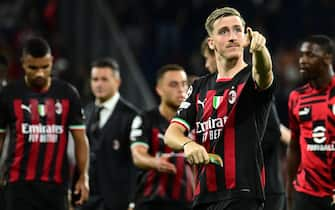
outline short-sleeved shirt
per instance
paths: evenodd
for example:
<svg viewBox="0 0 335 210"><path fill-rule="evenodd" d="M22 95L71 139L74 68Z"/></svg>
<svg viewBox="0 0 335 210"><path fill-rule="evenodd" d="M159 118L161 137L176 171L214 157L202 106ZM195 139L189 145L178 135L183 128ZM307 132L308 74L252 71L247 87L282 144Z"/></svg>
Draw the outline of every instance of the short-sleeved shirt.
<svg viewBox="0 0 335 210"><path fill-rule="evenodd" d="M136 203L153 203L162 202L173 205L179 204L185 207L190 206L193 198L194 178L192 170L190 166L186 162L182 152L174 152L171 148L164 144L163 138L166 130L169 124L168 120L162 116L157 108L143 113L142 117L141 124L137 129L137 135L133 135L132 143L132 147L140 144L148 148L148 152L151 156L170 155L169 161L175 165L177 170L176 174L161 173L153 169L147 170L140 170L137 182L135 199L136 197Z"/></svg>
<svg viewBox="0 0 335 210"><path fill-rule="evenodd" d="M203 203L216 202L227 199L243 197L247 197L259 199L264 199L264 168L261 145L261 140L263 136L267 120L270 105L273 94L273 84L266 90L260 91L253 80L251 74L251 66L247 66L231 79L217 79L217 74L208 75L195 81L188 91L188 97L180 106L177 116L172 119L171 123L177 123L183 126L188 130L195 129L196 141L205 147L207 152L219 154L223 161L223 167L218 166L211 164L199 167L198 170L195 192L195 205Z"/></svg>
<svg viewBox="0 0 335 210"><path fill-rule="evenodd" d="M292 135L292 140L299 141L301 156L301 160L294 185L296 190L313 196L322 197L332 195L335 188L335 103L335 76L328 87L322 90L315 89L309 83L292 91L289 98L289 122Z"/></svg>
<svg viewBox="0 0 335 210"><path fill-rule="evenodd" d="M8 183L23 181L37 181L48 182L66 185L69 172L66 151L68 140L68 133L69 129L85 129L79 95L76 89L64 81L53 79L50 88L44 92L37 92L28 87L23 79L8 86L2 90L0 97L0 132L4 132L8 125L10 135L8 151L5 163L5 177Z"/></svg>

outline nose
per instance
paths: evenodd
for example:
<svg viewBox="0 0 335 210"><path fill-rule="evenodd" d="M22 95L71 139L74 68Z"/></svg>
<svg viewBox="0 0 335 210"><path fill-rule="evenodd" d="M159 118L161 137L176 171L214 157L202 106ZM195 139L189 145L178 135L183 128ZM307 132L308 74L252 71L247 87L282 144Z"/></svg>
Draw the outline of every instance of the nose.
<svg viewBox="0 0 335 210"><path fill-rule="evenodd" d="M306 56L302 55L299 57L299 64L303 64L307 63L308 59L307 60Z"/></svg>
<svg viewBox="0 0 335 210"><path fill-rule="evenodd" d="M45 74L45 72L43 68L39 68L35 70L35 75L38 76L44 76Z"/></svg>
<svg viewBox="0 0 335 210"><path fill-rule="evenodd" d="M181 83L179 84L178 85L178 92L186 93L187 87L188 89L187 85L186 85L182 83Z"/></svg>
<svg viewBox="0 0 335 210"><path fill-rule="evenodd" d="M232 32L229 32L229 40L231 41L232 40L236 40L236 34L233 30Z"/></svg>

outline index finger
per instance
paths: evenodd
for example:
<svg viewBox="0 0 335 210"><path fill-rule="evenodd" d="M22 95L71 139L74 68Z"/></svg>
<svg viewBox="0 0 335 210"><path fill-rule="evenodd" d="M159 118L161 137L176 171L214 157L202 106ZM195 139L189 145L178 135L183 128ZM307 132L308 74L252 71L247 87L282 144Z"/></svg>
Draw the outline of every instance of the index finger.
<svg viewBox="0 0 335 210"><path fill-rule="evenodd" d="M252 34L253 32L251 28L249 27L247 27L246 32L245 40L244 47L248 47L250 44L252 40Z"/></svg>

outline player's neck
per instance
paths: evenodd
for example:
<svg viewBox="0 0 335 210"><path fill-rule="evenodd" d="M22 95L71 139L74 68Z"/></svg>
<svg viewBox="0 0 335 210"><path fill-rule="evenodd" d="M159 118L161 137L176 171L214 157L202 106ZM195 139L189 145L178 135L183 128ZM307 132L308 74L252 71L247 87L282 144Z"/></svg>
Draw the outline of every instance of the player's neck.
<svg viewBox="0 0 335 210"><path fill-rule="evenodd" d="M175 116L177 110L174 108L170 106L165 103L161 103L159 106L159 111L161 115L169 121Z"/></svg>
<svg viewBox="0 0 335 210"><path fill-rule="evenodd" d="M27 78L25 76L25 82L27 86L33 90L33 91L42 93L48 91L51 85L51 78L49 77L45 86L40 88L35 87L31 85Z"/></svg>
<svg viewBox="0 0 335 210"><path fill-rule="evenodd" d="M218 65L218 78L232 78L239 72L247 66L248 65L244 62L243 57L241 57L237 59L229 59L219 58Z"/></svg>

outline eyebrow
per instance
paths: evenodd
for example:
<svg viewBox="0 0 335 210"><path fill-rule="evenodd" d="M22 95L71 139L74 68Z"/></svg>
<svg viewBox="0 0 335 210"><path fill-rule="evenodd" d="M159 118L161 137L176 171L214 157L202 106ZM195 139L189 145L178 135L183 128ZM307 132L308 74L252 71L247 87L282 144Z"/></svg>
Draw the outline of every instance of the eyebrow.
<svg viewBox="0 0 335 210"><path fill-rule="evenodd" d="M49 67L51 65L47 64L45 65L38 66L36 65L28 65L28 68L35 70L40 69L40 68L45 69Z"/></svg>

